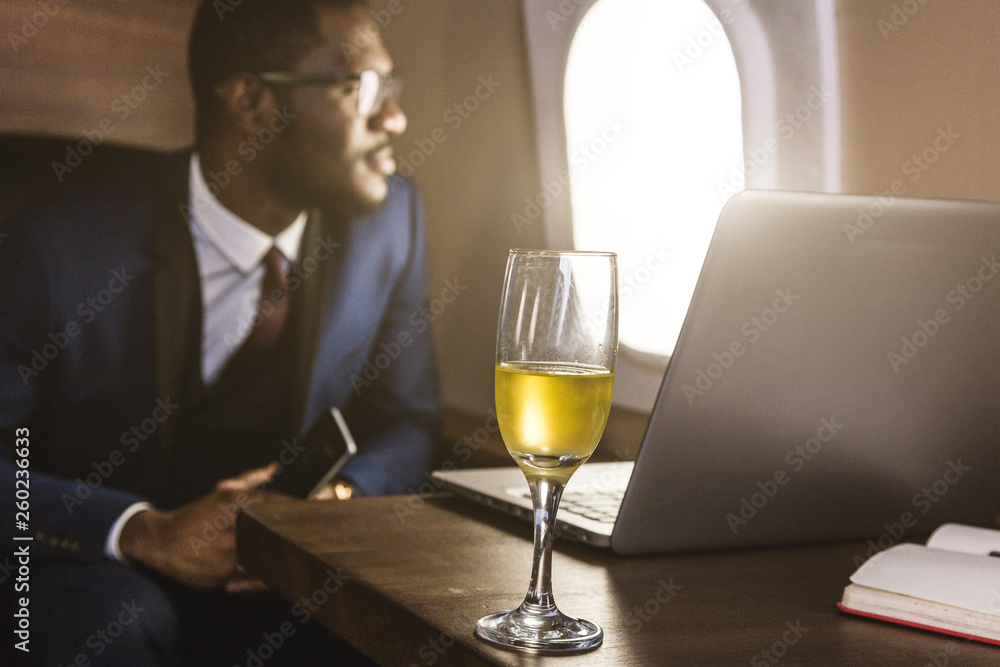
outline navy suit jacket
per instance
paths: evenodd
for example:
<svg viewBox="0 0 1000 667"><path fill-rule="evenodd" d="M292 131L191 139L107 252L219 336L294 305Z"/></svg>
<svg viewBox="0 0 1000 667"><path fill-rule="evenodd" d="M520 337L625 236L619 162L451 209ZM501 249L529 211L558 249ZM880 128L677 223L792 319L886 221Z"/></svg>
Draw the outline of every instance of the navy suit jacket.
<svg viewBox="0 0 1000 667"><path fill-rule="evenodd" d="M104 186L59 197L13 215L0 240L0 469L4 488L13 492L16 469L13 453L17 429L27 429L30 479L30 527L35 553L90 560L100 558L113 520L157 485L170 452L186 342L192 339L187 329L199 279L187 221L189 153L155 157ZM367 495L401 493L417 487L431 463L439 421L437 382L428 317L423 309L427 287L421 209L416 189L403 178L392 177L387 201L373 216L337 224L312 211L303 238L299 268L288 280L294 299L301 299L305 321L299 341L292 417L300 435L331 405L342 408L355 435L360 452L342 472ZM13 498L4 498L0 520L12 527Z"/></svg>

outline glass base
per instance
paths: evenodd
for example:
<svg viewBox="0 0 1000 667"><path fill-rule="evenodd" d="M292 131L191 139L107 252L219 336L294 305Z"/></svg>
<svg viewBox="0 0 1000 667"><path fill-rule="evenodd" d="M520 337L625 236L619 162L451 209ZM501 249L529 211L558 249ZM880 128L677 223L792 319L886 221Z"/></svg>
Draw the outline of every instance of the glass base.
<svg viewBox="0 0 1000 667"><path fill-rule="evenodd" d="M559 654L588 651L599 647L603 641L603 629L593 622L568 616L556 610L548 614L526 613L523 607L515 610L494 613L479 619L476 625L476 635L486 641L504 648L540 653L555 653Z"/></svg>

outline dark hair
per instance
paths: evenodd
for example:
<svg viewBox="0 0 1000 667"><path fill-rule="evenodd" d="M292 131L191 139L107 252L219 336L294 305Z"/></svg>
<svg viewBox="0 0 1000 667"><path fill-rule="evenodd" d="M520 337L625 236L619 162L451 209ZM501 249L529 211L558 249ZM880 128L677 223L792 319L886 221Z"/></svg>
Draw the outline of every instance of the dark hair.
<svg viewBox="0 0 1000 667"><path fill-rule="evenodd" d="M189 47L189 70L196 106L196 134L200 141L220 106L214 88L239 72L286 71L293 68L306 53L321 42L318 26L318 8L346 9L356 7L369 8L369 0L202 0L195 17Z"/></svg>

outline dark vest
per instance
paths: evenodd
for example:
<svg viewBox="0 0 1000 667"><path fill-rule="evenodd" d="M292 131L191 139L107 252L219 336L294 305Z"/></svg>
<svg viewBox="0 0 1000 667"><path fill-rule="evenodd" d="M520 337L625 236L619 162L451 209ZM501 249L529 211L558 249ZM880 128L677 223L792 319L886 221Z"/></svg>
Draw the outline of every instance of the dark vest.
<svg viewBox="0 0 1000 667"><path fill-rule="evenodd" d="M300 319L293 293L288 320L280 338L271 349L265 352L248 351L244 346L231 358L213 385L205 387L201 371L202 306L198 281L194 281L199 293L192 301L192 335L187 343L175 435L162 497L156 499L156 504L167 510L208 494L218 481L264 465L276 459L285 441L293 437L292 401L296 352L295 345Z"/></svg>

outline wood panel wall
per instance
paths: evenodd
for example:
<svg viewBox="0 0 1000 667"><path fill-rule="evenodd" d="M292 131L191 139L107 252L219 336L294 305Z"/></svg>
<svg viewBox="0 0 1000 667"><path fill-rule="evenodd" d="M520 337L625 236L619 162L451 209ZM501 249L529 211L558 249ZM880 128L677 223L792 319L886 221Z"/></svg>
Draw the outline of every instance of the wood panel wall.
<svg viewBox="0 0 1000 667"><path fill-rule="evenodd" d="M193 103L187 82L186 59L187 36L196 4L195 0L52 0L42 3L26 0L5 0L0 6L0 130L5 133L76 137L103 135L112 144L173 150L190 144L192 138Z"/></svg>

